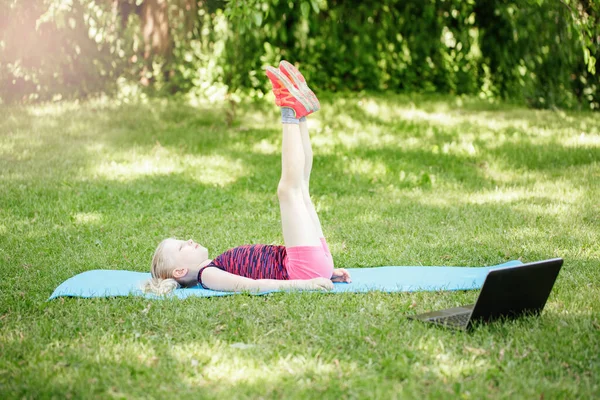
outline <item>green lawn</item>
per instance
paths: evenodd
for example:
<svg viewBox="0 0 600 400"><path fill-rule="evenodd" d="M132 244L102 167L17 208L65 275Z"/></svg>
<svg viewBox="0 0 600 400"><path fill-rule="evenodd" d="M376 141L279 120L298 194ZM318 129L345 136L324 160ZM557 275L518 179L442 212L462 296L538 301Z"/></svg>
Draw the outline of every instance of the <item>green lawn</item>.
<svg viewBox="0 0 600 400"><path fill-rule="evenodd" d="M152 101L148 104L89 103L0 108L0 398L314 398L599 398L600 388L600 114L540 111L451 97L348 95L323 98L323 110L310 118L315 158L311 188L337 267L351 268L384 265L438 265L483 266L518 258L525 262L560 256L566 261L541 318L484 326L467 335L406 320L406 315L473 302L478 292L332 294L310 293L280 293L263 296L240 295L222 298L152 301L139 298L45 300L63 280L83 271L102 268L147 271L154 248L163 237L193 238L208 247L212 256L234 246L249 243L282 243L276 194L280 163L280 126L276 107L264 103L241 105L232 126L228 128L223 106L206 104L195 107L176 101Z"/></svg>

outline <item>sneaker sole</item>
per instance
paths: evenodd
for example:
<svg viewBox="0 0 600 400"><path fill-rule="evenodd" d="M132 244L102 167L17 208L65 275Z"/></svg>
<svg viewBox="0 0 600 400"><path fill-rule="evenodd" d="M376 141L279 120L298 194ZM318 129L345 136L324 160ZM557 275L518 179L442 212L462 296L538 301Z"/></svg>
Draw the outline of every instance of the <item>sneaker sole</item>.
<svg viewBox="0 0 600 400"><path fill-rule="evenodd" d="M268 65L267 70L277 77L283 85L292 95L297 100L302 104L307 111L313 111L311 103L300 90L295 87L293 83L289 80L287 76L277 69Z"/></svg>

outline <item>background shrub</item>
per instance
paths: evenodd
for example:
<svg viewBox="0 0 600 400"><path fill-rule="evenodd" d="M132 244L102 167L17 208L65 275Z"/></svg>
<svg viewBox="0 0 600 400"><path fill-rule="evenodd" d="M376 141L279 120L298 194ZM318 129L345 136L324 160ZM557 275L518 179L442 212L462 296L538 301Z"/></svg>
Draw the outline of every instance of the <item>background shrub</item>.
<svg viewBox="0 0 600 400"><path fill-rule="evenodd" d="M101 93L144 93L158 95L189 93L205 96L231 96L243 91L260 97L268 85L262 69L283 59L299 63L315 87L332 91L437 92L516 100L537 107L568 107L599 108L600 83L594 69L600 46L600 5L588 0L414 0L350 1L330 0L290 1L272 0L226 1L168 0L12 0L2 6L0 41L0 96L3 102L44 100L86 96Z"/></svg>

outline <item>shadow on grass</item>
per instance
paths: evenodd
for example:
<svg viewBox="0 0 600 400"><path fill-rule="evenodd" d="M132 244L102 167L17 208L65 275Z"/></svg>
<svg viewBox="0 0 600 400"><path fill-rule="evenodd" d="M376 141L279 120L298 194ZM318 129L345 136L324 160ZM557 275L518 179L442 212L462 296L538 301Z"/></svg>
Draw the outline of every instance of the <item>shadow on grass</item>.
<svg viewBox="0 0 600 400"><path fill-rule="evenodd" d="M139 298L83 300L66 299L44 302L57 284L81 271L102 268L148 271L153 248L163 237L195 238L215 253L246 242L282 243L275 189L279 178L279 130L277 120L262 127L265 111L253 116L250 107L232 128L226 127L218 109L197 109L178 104L160 103L144 106L98 109L83 107L27 111L19 109L0 123L0 273L0 392L10 397L93 397L316 397L388 397L392 394L409 397L513 397L587 397L597 391L598 360L597 321L599 224L594 183L598 153L593 141L580 148L565 140L582 129L597 132L596 116L567 114L566 125L559 125L559 115L528 110L447 105L447 100L405 102L374 97L381 110L336 101L315 122L315 171L311 188L338 267L385 265L487 265L522 257L524 262L562 255L566 261L542 318L485 326L469 335L440 330L404 319L408 313L472 302L477 292L322 295L300 294L152 302ZM541 135L556 123L556 135Z"/></svg>
<svg viewBox="0 0 600 400"><path fill-rule="evenodd" d="M243 397L311 397L320 391L335 396L377 397L394 392L414 397L438 394L453 395L468 392L475 397L506 393L506 387L522 395L536 394L543 389L546 394L576 396L581 390L586 394L593 386L595 367L590 368L590 358L582 359L576 355L587 352L594 341L594 325L600 322L590 314L567 315L547 310L540 318L528 318L478 327L472 334L442 329L404 319L404 313L388 295L367 295L336 297L346 314L342 319L318 312L332 300L331 296L318 296L309 308L282 295L266 299L247 298L250 308L240 309L236 299L218 299L223 306L220 313L231 312L231 324L220 328L218 321L201 316L200 306L187 314L189 330L176 330L165 337L166 323L175 324L183 318L181 311L164 323L164 313L175 307L198 305L198 301L154 304L152 309L136 321L132 319L117 324L117 331L111 318L98 319L96 332L84 332L76 321L72 324L75 331L68 331L64 337L56 338L40 355L26 351L34 346L28 333L24 339L13 338L3 341L3 352L12 365L3 371L6 379L2 390L17 396L23 395L44 397L69 393L74 397L107 396L128 397L185 397L193 395L212 398L235 395ZM275 321L269 322L267 303L282 303L297 322L292 331L263 336L265 328L285 329L285 316L273 315ZM315 336L313 323L321 326L320 336ZM46 332L36 338L45 340L52 332ZM368 385L378 376L378 387ZM559 388L553 384L559 376L562 382ZM525 369L530 374L524 379L521 375ZM102 329L109 329L111 334L101 334ZM205 324L195 328L193 322Z"/></svg>
<svg viewBox="0 0 600 400"><path fill-rule="evenodd" d="M38 258L61 267L54 277L53 284L83 270L99 268L146 270L153 248L163 237L195 238L217 253L230 247L251 242L282 243L275 191L280 174L279 133L278 122L260 128L264 112L252 116L253 108L242 109L240 120L231 128L225 126L220 107L196 109L183 104L159 103L103 109L84 107L45 113L17 110L3 123L4 139L14 147L3 160L0 214L4 219L1 242L10 252L0 252L0 260L26 266L16 275L24 278L51 265L37 265ZM558 140L547 143L509 142L484 144L472 154L459 146L443 151L444 145L460 139L462 133L441 121L435 124L429 114L477 116L480 111L434 102L429 106L402 104L398 108L419 109L425 114L405 120L401 111L394 115L394 102L375 98L392 117L378 117L376 112L350 101L334 101L323 118L348 131L326 133L326 126L320 130L324 155L315 150L315 166L310 188L340 267L400 264L493 264L508 258L546 258L583 245L591 246L599 222L588 210L586 223L571 229L575 238L565 243L565 235L553 234L549 227L566 228L572 215L551 209L556 206L572 207L583 216L585 206L563 202L547 188L538 194L528 186L540 180L565 191L591 185L587 178L573 173L566 182L554 182L552 176L567 169L595 165L599 148L564 146ZM540 120L536 112L507 109L489 112L508 126L501 129L523 130L512 119L513 115L533 126L547 126L553 119ZM467 121L470 136L486 120ZM494 162L506 169L500 177L494 174ZM495 196L493 192L499 184L508 192ZM371 124L378 129L364 133ZM569 121L568 129L580 121Z"/></svg>
<svg viewBox="0 0 600 400"><path fill-rule="evenodd" d="M545 144L533 144L524 142L514 143L505 143L495 149L491 152L496 158L503 159L507 166L517 169L524 170L537 170L550 173L563 172L567 168L578 167L593 164L600 162L600 147L568 147L557 141L553 141Z"/></svg>
<svg viewBox="0 0 600 400"><path fill-rule="evenodd" d="M11 201L21 206L5 220L13 227L10 234L0 238L3 248L11 248L7 264L13 267L1 284L7 305L21 303L31 305L45 300L55 287L75 274L92 269L124 269L147 272L155 245L166 237L193 238L208 247L212 256L234 246L249 243L282 244L277 198L271 190L249 190L257 185L246 177L224 188L189 183L186 176L169 175L140 178L130 182L111 181L74 182L67 186L40 188L21 197L13 195ZM594 260L594 231L583 226L572 229L571 221L558 215L544 214L515 206L530 203L531 199L499 203L439 205L426 203L420 198L381 193L375 199L360 193L341 193L338 198L319 199L316 205L334 205L320 213L337 266L348 268L387 265L435 265L484 266L519 258L526 262L556 257L566 257L565 273L569 274L573 260ZM573 279L578 282L592 278L591 271L573 272ZM568 242L563 233L566 226L570 229ZM552 202L540 196L541 206ZM46 205L40 205L39 199L45 199Z"/></svg>
<svg viewBox="0 0 600 400"><path fill-rule="evenodd" d="M217 163L214 167L230 168L235 159L243 161L239 167L253 175L271 177L278 174L278 151L265 163L267 155L258 152L233 150L238 144L245 143L247 147L265 140L278 148L279 130L247 128L243 126L255 126L261 115L256 116L250 124L243 118L234 128L228 128L220 116L224 111L218 107L198 109L186 105L155 102L150 105L140 105L106 109L82 108L77 111L77 120L68 112L45 115L25 115L17 109L14 126L5 127L12 136L11 152L7 153L5 174L18 180L67 175L82 169L89 170L104 159L117 163L115 168L122 167L122 174L145 175L132 169L149 169L146 174L178 172L185 168L202 168L202 163ZM488 149L485 143L474 140L462 144L453 142L464 133L477 135L477 127L473 121L467 120L471 127L462 133L442 123L431 132L432 122L427 120L404 120L401 113L390 119L384 119L353 102L336 101L324 119L341 130L330 134L335 154L320 155L317 148L315 164L332 174L328 184L321 184L321 191L340 182L334 190L343 190L345 185L354 183L360 186L382 181L402 187L428 186L434 174L450 185L458 184L470 189L494 186L497 182L485 172L486 164L497 160L516 173L525 168L534 171L558 171L564 167L590 164L600 159L599 148L579 148L567 147L557 141L537 145L523 140L507 143ZM348 134L358 134L359 141L349 147L343 143ZM511 111L505 111L496 118L511 124ZM471 146L473 142L480 151L471 154L461 146ZM185 160L157 167L166 158ZM526 122L532 125L547 123L533 117ZM31 166L26 172L14 165L24 162ZM412 148L404 146L406 137L416 142ZM375 126L377 132L360 133L369 126ZM379 103L393 110L392 103L379 99ZM207 161L205 156L217 156L222 158ZM382 166L380 171L373 171L372 164ZM382 142L382 132L391 137ZM456 107L463 114L473 112ZM354 121L352 126L345 124L346 119ZM252 115L251 111L242 114L242 118ZM439 153L445 146L449 146L446 153ZM453 110L446 105L443 111ZM374 141L367 142L370 134Z"/></svg>

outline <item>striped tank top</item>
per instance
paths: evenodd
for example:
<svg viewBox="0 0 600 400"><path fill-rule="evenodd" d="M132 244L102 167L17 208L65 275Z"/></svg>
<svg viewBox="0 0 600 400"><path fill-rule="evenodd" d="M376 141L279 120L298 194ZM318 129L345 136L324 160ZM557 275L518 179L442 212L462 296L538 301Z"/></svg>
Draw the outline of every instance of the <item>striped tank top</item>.
<svg viewBox="0 0 600 400"><path fill-rule="evenodd" d="M263 245L262 244L239 246L226 251L211 261L211 263L200 269L198 276L198 282L202 285L201 275L204 270L209 267L216 267L229 273L253 279L267 279L288 280L289 276L285 266L285 262L287 254L285 246Z"/></svg>

